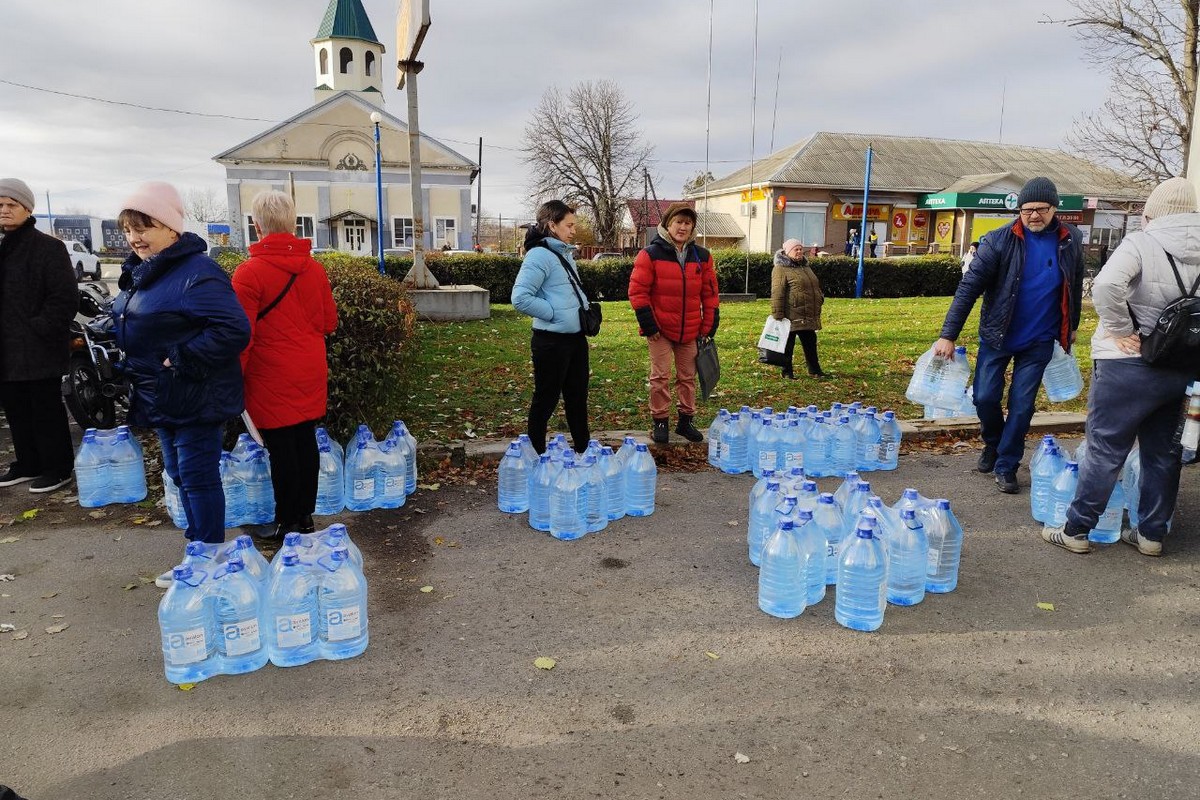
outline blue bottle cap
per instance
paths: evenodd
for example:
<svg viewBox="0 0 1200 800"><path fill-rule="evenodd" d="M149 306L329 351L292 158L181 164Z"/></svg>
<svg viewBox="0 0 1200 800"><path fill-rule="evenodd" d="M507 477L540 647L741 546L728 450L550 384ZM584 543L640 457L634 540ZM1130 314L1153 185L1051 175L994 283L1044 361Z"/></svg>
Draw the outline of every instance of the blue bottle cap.
<svg viewBox="0 0 1200 800"><path fill-rule="evenodd" d="M847 416L857 416L858 412L858 407L852 405L846 409Z"/></svg>
<svg viewBox="0 0 1200 800"><path fill-rule="evenodd" d="M780 524L781 529L786 530L794 530L794 521L789 518L785 518Z"/></svg>
<svg viewBox="0 0 1200 800"><path fill-rule="evenodd" d="M799 419L790 419L786 421L788 427L799 427Z"/></svg>
<svg viewBox="0 0 1200 800"><path fill-rule="evenodd" d="M763 426L772 426L772 417L762 417L761 420Z"/></svg>
<svg viewBox="0 0 1200 800"><path fill-rule="evenodd" d="M241 534L235 538L234 542L236 550L252 549L254 546L251 536L247 534Z"/></svg>
<svg viewBox="0 0 1200 800"><path fill-rule="evenodd" d="M915 519L915 511L910 508L901 509L900 516L902 520L906 520Z"/></svg>
<svg viewBox="0 0 1200 800"><path fill-rule="evenodd" d="M347 526L341 523L335 523L329 526L328 530L331 535L336 534L347 535Z"/></svg>
<svg viewBox="0 0 1200 800"><path fill-rule="evenodd" d="M914 500L918 498L919 494L918 490L914 488L906 488L903 492L902 497L905 499L910 499Z"/></svg>
<svg viewBox="0 0 1200 800"><path fill-rule="evenodd" d="M739 411L743 413L748 412L752 409L747 405L742 405L739 410Z"/></svg>
<svg viewBox="0 0 1200 800"><path fill-rule="evenodd" d="M1078 462L1074 461L1066 461L1066 467L1073 471L1078 471Z"/></svg>
<svg viewBox="0 0 1200 800"><path fill-rule="evenodd" d="M849 480L851 481L859 479L859 473L852 471L845 472L843 476L844 480Z"/></svg>
<svg viewBox="0 0 1200 800"><path fill-rule="evenodd" d="M182 564L173 568L172 575L174 580L184 580L193 576L193 571L190 565Z"/></svg>
<svg viewBox="0 0 1200 800"><path fill-rule="evenodd" d="M766 492L777 491L780 487L780 483L776 480L769 480L766 485Z"/></svg>
<svg viewBox="0 0 1200 800"><path fill-rule="evenodd" d="M646 444L638 443L636 446L636 452L647 452L648 448Z"/></svg>
<svg viewBox="0 0 1200 800"><path fill-rule="evenodd" d="M883 505L882 499L878 495L873 495L867 499L867 505L872 508L881 508Z"/></svg>
<svg viewBox="0 0 1200 800"><path fill-rule="evenodd" d="M283 542L284 546L298 546L301 541L301 534L297 532L289 532L285 534Z"/></svg>
<svg viewBox="0 0 1200 800"><path fill-rule="evenodd" d="M295 566L300 564L300 556L296 553L287 553L283 555L282 566Z"/></svg>
<svg viewBox="0 0 1200 800"><path fill-rule="evenodd" d="M562 464L563 469L575 469L576 465L573 460L564 460Z"/></svg>
<svg viewBox="0 0 1200 800"><path fill-rule="evenodd" d="M513 440L508 447L506 455L514 455L519 458L522 453L521 447L519 442Z"/></svg>
<svg viewBox="0 0 1200 800"><path fill-rule="evenodd" d="M877 407L873 406L869 406L865 409L867 414L874 414L878 411Z"/></svg>
<svg viewBox="0 0 1200 800"><path fill-rule="evenodd" d="M339 547L332 550L331 555L332 560L336 562L341 562L349 560L348 550L343 547Z"/></svg>
<svg viewBox="0 0 1200 800"><path fill-rule="evenodd" d="M857 485L856 489L860 492L870 493L871 489L871 486L869 482L860 480Z"/></svg>
<svg viewBox="0 0 1200 800"><path fill-rule="evenodd" d="M623 440L623 444L632 444L630 445L636 444L635 438L631 435L626 435Z"/></svg>
<svg viewBox="0 0 1200 800"><path fill-rule="evenodd" d="M797 513L798 519L804 521L808 521L812 519L812 513L810 509L806 508L800 508Z"/></svg>
<svg viewBox="0 0 1200 800"><path fill-rule="evenodd" d="M601 451L602 455L606 455L610 456L614 454L612 447L607 445L602 446Z"/></svg>
<svg viewBox="0 0 1200 800"><path fill-rule="evenodd" d="M895 414L893 410L888 410L883 413L883 418L890 421L895 419Z"/></svg>
<svg viewBox="0 0 1200 800"><path fill-rule="evenodd" d="M789 493L784 496L782 503L789 506L794 506L798 504L798 497L793 493Z"/></svg>
<svg viewBox="0 0 1200 800"><path fill-rule="evenodd" d="M832 505L836 502L833 494L825 492L819 495L818 501L819 503Z"/></svg>
<svg viewBox="0 0 1200 800"><path fill-rule="evenodd" d="M838 424L848 424L850 420L848 415L841 415L838 420Z"/></svg>
<svg viewBox="0 0 1200 800"><path fill-rule="evenodd" d="M941 510L950 510L950 501L947 499L937 499L936 502L937 508Z"/></svg>
<svg viewBox="0 0 1200 800"><path fill-rule="evenodd" d="M539 463L548 463L551 459L550 453L542 453L539 457Z"/></svg>
<svg viewBox="0 0 1200 800"><path fill-rule="evenodd" d="M599 445L600 447L600 442L596 439L593 438L588 440L588 446L589 448L593 446L594 445L598 447Z"/></svg>
<svg viewBox="0 0 1200 800"><path fill-rule="evenodd" d="M863 527L860 521L860 526L856 530L856 535L858 538L869 539L874 538L873 532L870 527Z"/></svg>
<svg viewBox="0 0 1200 800"><path fill-rule="evenodd" d="M793 478L803 478L806 474L803 468L798 466L794 466L788 470L788 475Z"/></svg>
<svg viewBox="0 0 1200 800"><path fill-rule="evenodd" d="M203 543L196 541L189 541L185 547L185 553L188 555L202 555L205 551L205 547Z"/></svg>
<svg viewBox="0 0 1200 800"><path fill-rule="evenodd" d="M772 407L768 406L764 406L760 411L764 414L773 414L774 411Z"/></svg>
<svg viewBox="0 0 1200 800"><path fill-rule="evenodd" d="M718 414L721 415L727 415L730 413L728 409L724 407L722 407L721 409L720 407Z"/></svg>
<svg viewBox="0 0 1200 800"><path fill-rule="evenodd" d="M592 466L596 464L596 457L591 455L587 455L583 460L585 466Z"/></svg>
<svg viewBox="0 0 1200 800"><path fill-rule="evenodd" d="M810 479L806 479L801 484L802 491L806 493L812 493L817 491L818 487L817 483Z"/></svg>
<svg viewBox="0 0 1200 800"><path fill-rule="evenodd" d="M960 345L955 347L955 354L965 354L967 350L966 346Z"/></svg>
<svg viewBox="0 0 1200 800"><path fill-rule="evenodd" d="M245 568L245 564L241 558L230 558L225 564L226 572L235 574L241 571Z"/></svg>

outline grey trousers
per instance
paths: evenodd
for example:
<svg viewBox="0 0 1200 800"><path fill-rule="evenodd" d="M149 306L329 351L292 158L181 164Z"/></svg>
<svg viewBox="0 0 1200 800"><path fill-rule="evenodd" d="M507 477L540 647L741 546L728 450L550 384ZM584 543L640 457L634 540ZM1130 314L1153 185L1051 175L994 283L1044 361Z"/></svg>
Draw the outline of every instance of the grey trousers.
<svg viewBox="0 0 1200 800"><path fill-rule="evenodd" d="M1075 497L1067 513L1068 524L1090 530L1096 525L1119 478L1126 458L1136 438L1140 446L1141 472L1138 529L1144 538L1162 542L1176 503L1181 466L1181 448L1175 436L1183 411L1183 402L1191 376L1186 373L1152 367L1138 358L1094 360L1086 426L1087 454L1081 467Z"/></svg>

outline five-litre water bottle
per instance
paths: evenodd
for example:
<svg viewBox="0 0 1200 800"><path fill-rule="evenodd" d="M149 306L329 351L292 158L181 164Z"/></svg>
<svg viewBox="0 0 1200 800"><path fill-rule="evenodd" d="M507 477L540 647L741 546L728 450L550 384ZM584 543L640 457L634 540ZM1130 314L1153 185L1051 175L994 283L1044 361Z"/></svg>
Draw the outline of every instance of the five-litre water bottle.
<svg viewBox="0 0 1200 800"><path fill-rule="evenodd" d="M814 521L813 510L798 505L794 531L795 537L805 563L804 581L806 589L806 607L814 606L824 598L826 591L826 557L828 545L824 529Z"/></svg>
<svg viewBox="0 0 1200 800"><path fill-rule="evenodd" d="M955 348L954 358L947 364L933 405L940 407L957 409L961 407L963 396L970 378L971 371L967 355L966 347L960 345Z"/></svg>
<svg viewBox="0 0 1200 800"><path fill-rule="evenodd" d="M721 471L728 474L739 474L747 471L747 445L745 432L741 423L740 412L732 412L729 421L722 431L721 436Z"/></svg>
<svg viewBox="0 0 1200 800"><path fill-rule="evenodd" d="M813 424L807 435L805 443L803 459L805 471L808 476L816 478L832 475L837 473L831 462L831 439L833 432L832 427L826 423L823 416L819 415L813 419Z"/></svg>
<svg viewBox="0 0 1200 800"><path fill-rule="evenodd" d="M753 465L753 472L756 477L761 477L763 467L774 469L779 466L779 435L782 429L775 426L772 417L763 417L755 449L757 458Z"/></svg>
<svg viewBox="0 0 1200 800"><path fill-rule="evenodd" d="M887 549L888 558L887 571L887 601L895 605L908 606L920 603L925 595L929 546L925 530L913 509L905 508L900 513L900 522L891 533Z"/></svg>
<svg viewBox="0 0 1200 800"><path fill-rule="evenodd" d="M655 509L655 502L657 471L656 463L645 444L638 444L626 470L625 488L626 500L626 512L629 516L638 517L651 515Z"/></svg>
<svg viewBox="0 0 1200 800"><path fill-rule="evenodd" d="M250 576L242 560L236 557L227 561L215 572L211 590L215 607L217 638L217 671L223 674L243 674L259 669L267 663L269 656L263 623L262 584Z"/></svg>
<svg viewBox="0 0 1200 800"><path fill-rule="evenodd" d="M889 410L883 413L880 423L880 454L877 469L885 471L895 470L898 465L899 448L902 437L902 431L893 411Z"/></svg>
<svg viewBox="0 0 1200 800"><path fill-rule="evenodd" d="M315 434L317 439L318 445L325 444L329 445L332 453L337 457L339 461L344 461L345 454L342 445L328 435L327 430L323 427L316 427Z"/></svg>
<svg viewBox="0 0 1200 800"><path fill-rule="evenodd" d="M353 440L346 447L346 461L344 469L345 483L345 500L346 508L352 511L365 511L374 508L377 492L376 486L382 454L378 443L374 438L369 428L365 425L359 425Z"/></svg>
<svg viewBox="0 0 1200 800"><path fill-rule="evenodd" d="M763 546L762 561L759 576L759 608L766 613L779 618L793 618L800 615L806 607L807 589L806 583L807 563L794 534L794 520L784 517Z"/></svg>
<svg viewBox="0 0 1200 800"><path fill-rule="evenodd" d="M963 539L963 531L952 511L950 501L946 499L937 499L935 503L934 510L925 529L928 542L928 555L926 569L926 591L933 593L947 593L956 589L960 564Z"/></svg>
<svg viewBox="0 0 1200 800"><path fill-rule="evenodd" d="M509 446L498 465L498 509L507 513L523 513L529 511L529 493L530 473L519 442L514 441Z"/></svg>
<svg viewBox="0 0 1200 800"><path fill-rule="evenodd" d="M213 657L216 651L216 635L206 572L194 570L189 564L182 564L172 570L173 582L159 604L158 613L166 679L173 684L197 683L215 674L217 666Z"/></svg>
<svg viewBox="0 0 1200 800"><path fill-rule="evenodd" d="M587 488L583 471L572 461L565 461L562 466L562 470L551 489L549 497L550 519L550 535L561 540L572 540L582 537L586 532L587 504Z"/></svg>
<svg viewBox="0 0 1200 800"><path fill-rule="evenodd" d="M761 438L763 430L763 418L761 412L757 411L752 412L746 432L747 436L746 440L747 446L747 470L753 473L758 462Z"/></svg>
<svg viewBox="0 0 1200 800"><path fill-rule="evenodd" d="M722 455L721 434L729 420L730 412L725 408L721 408L709 427L707 432L708 454L708 464L720 470Z"/></svg>
<svg viewBox="0 0 1200 800"><path fill-rule="evenodd" d="M830 445L831 462L830 467L834 473L842 473L854 469L856 460L856 439L853 429L849 426L849 415L842 415L834 426Z"/></svg>
<svg viewBox="0 0 1200 800"><path fill-rule="evenodd" d="M216 562L220 564L233 560L238 560L242 562L246 576L262 584L264 591L266 582L269 577L269 563L263 555L255 547L252 537L247 534L241 534L234 539L219 546Z"/></svg>
<svg viewBox="0 0 1200 800"><path fill-rule="evenodd" d="M350 563L361 573L363 569L363 558L360 550L350 537L347 528L344 524L336 523L324 530L310 535L301 535L301 539L308 538L315 538L316 545L312 552L312 560L316 560L334 550L343 548L347 550Z"/></svg>
<svg viewBox="0 0 1200 800"><path fill-rule="evenodd" d="M797 498L797 507L813 510L819 501L820 492L817 483L810 479L804 478L797 484L792 484L787 490L796 494Z"/></svg>
<svg viewBox="0 0 1200 800"><path fill-rule="evenodd" d="M918 405L935 405L939 394L948 363L946 359L940 356L935 356L932 347L919 357L905 394L908 400Z"/></svg>
<svg viewBox="0 0 1200 800"><path fill-rule="evenodd" d="M530 474L536 466L539 457L528 435L523 433L518 435L517 442L521 449L523 459L525 460Z"/></svg>
<svg viewBox="0 0 1200 800"><path fill-rule="evenodd" d="M558 473L557 469L551 460L551 455L547 452L540 455L538 465L530 479L529 498L529 526L535 530L546 532L550 531L550 494Z"/></svg>
<svg viewBox="0 0 1200 800"><path fill-rule="evenodd" d="M845 507L850 494L857 489L858 484L861 480L859 473L853 470L848 470L843 473L843 479L833 494L835 499L841 507Z"/></svg>
<svg viewBox="0 0 1200 800"><path fill-rule="evenodd" d="M245 511L243 524L264 525L271 523L275 516L275 502L267 451L260 446L254 445L240 464L237 473L243 482L245 494Z"/></svg>
<svg viewBox="0 0 1200 800"><path fill-rule="evenodd" d="M887 576L887 557L883 547L868 524L860 524L843 545L840 556L835 601L835 618L839 624L851 629L863 631L877 630L882 624L886 602Z"/></svg>
<svg viewBox="0 0 1200 800"><path fill-rule="evenodd" d="M822 493L819 497L817 505L813 511L813 522L825 536L827 543L825 566L825 579L827 585L836 585L841 544L844 536L842 511L831 493Z"/></svg>
<svg viewBox="0 0 1200 800"><path fill-rule="evenodd" d="M872 409L868 408L866 412L858 414L858 427L856 431L856 468L860 471L871 471L879 468L881 459L882 429Z"/></svg>
<svg viewBox="0 0 1200 800"><path fill-rule="evenodd" d="M623 471L636 451L637 440L631 435L626 435L623 439L622 444L618 450L616 456Z"/></svg>
<svg viewBox="0 0 1200 800"><path fill-rule="evenodd" d="M1064 467L1056 478L1052 487L1050 512L1044 524L1050 527L1059 527L1065 525L1068 508L1073 500L1078 482L1078 463L1072 460L1066 462Z"/></svg>
<svg viewBox="0 0 1200 800"><path fill-rule="evenodd" d="M121 503L132 503L141 501L148 495L141 449L126 426L121 426L117 431L110 448L112 498L110 502Z"/></svg>
<svg viewBox="0 0 1200 800"><path fill-rule="evenodd" d="M879 496L873 495L868 498L864 511L869 511L874 515L877 524L874 530L886 549L893 535L900 524L901 514L885 505Z"/></svg>
<svg viewBox="0 0 1200 800"><path fill-rule="evenodd" d="M74 458L74 467L80 506L87 508L93 508L105 505L108 501L108 472L103 450L97 439L96 429L88 429L84 434L79 450Z"/></svg>
<svg viewBox="0 0 1200 800"><path fill-rule="evenodd" d="M785 471L795 468L803 468L804 464L803 460L805 439L799 418L789 418L782 429L780 440L780 450L782 454L781 468Z"/></svg>
<svg viewBox="0 0 1200 800"><path fill-rule="evenodd" d="M187 513L184 507L179 488L164 469L161 477L164 490L164 503L173 523L177 528L184 529L188 527Z"/></svg>
<svg viewBox="0 0 1200 800"><path fill-rule="evenodd" d="M270 661L277 666L286 667L302 665L320 657L320 642L318 638L318 586L311 564L303 563L299 554L294 551L282 554L279 570L272 575L268 584L267 605L268 650Z"/></svg>
<svg viewBox="0 0 1200 800"><path fill-rule="evenodd" d="M621 465L611 447L606 446L601 449L601 456L597 466L604 478L607 515L609 521L613 521L623 518L626 513L625 478Z"/></svg>
<svg viewBox="0 0 1200 800"><path fill-rule="evenodd" d="M1088 537L1090 541L1102 544L1110 544L1119 541L1124 516L1125 500L1123 489L1119 479L1115 484L1104 510L1098 519L1097 523L1089 533Z"/></svg>
<svg viewBox="0 0 1200 800"><path fill-rule="evenodd" d="M314 513L321 516L339 514L345 506L344 464L342 458L336 455L333 448L335 443L327 439L318 444L319 463L316 505Z"/></svg>
<svg viewBox="0 0 1200 800"><path fill-rule="evenodd" d="M867 502L872 493L869 482L860 480L851 492L847 495L846 500L842 505L843 525L843 540L851 536L856 528L861 514L867 507Z"/></svg>
<svg viewBox="0 0 1200 800"><path fill-rule="evenodd" d="M777 525L776 508L782 500L779 482L773 478L769 478L763 491L750 505L747 533L748 556L752 564L760 567L762 548L767 538Z"/></svg>
<svg viewBox="0 0 1200 800"><path fill-rule="evenodd" d="M604 529L609 521L608 510L607 485L605 475L595 456L585 455L583 460L585 481L587 494L586 517L586 528L590 534Z"/></svg>
<svg viewBox="0 0 1200 800"><path fill-rule="evenodd" d="M1043 440L1030 463L1031 482L1030 487L1030 499L1031 515L1035 521L1045 523L1050 515L1052 501L1051 496L1053 484L1065 464L1052 437L1047 436L1048 441Z"/></svg>
<svg viewBox="0 0 1200 800"><path fill-rule="evenodd" d="M1052 355L1043 372L1042 382L1050 402L1059 403L1071 400L1079 396L1083 388L1083 378L1076 358L1071 354L1066 353L1058 342L1054 342Z"/></svg>
<svg viewBox="0 0 1200 800"><path fill-rule="evenodd" d="M315 566L316 579L319 587L317 596L319 653L322 658L333 660L352 658L364 652L368 644L367 584L364 575L352 564L347 548L336 548L319 558Z"/></svg>
<svg viewBox="0 0 1200 800"><path fill-rule="evenodd" d="M405 492L408 496L415 492L418 477L417 460L417 442L407 428L403 420L395 420L388 438L394 444L399 446L404 457L406 470L405 477Z"/></svg>
<svg viewBox="0 0 1200 800"><path fill-rule="evenodd" d="M775 470L764 470L762 475L753 485L749 493L749 499L748 508L753 508L754 503L766 490L767 483L771 480L775 480L782 485L784 480L776 477Z"/></svg>
<svg viewBox="0 0 1200 800"><path fill-rule="evenodd" d="M221 455L220 474L225 503L225 517L224 524L226 528L239 527L246 518L246 499L245 486L239 474L239 463L230 453L226 452Z"/></svg>
<svg viewBox="0 0 1200 800"><path fill-rule="evenodd" d="M375 507L388 509L401 507L405 504L407 495L406 486L407 460L404 450L404 438L398 438L390 442L385 442L380 445L377 466Z"/></svg>

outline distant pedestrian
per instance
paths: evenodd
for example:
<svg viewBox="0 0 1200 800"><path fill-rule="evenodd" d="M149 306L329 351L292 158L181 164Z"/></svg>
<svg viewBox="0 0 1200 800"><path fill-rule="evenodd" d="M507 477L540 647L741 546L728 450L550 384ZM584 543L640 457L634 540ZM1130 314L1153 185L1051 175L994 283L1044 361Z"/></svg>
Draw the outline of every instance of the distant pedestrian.
<svg viewBox="0 0 1200 800"><path fill-rule="evenodd" d="M971 242L967 251L962 258L962 274L965 275L969 269L976 256L979 245L978 241Z"/></svg>
<svg viewBox="0 0 1200 800"><path fill-rule="evenodd" d="M857 257L859 252L860 234L859 229L855 228L850 231L849 248L850 252L848 253L853 257Z"/></svg>
<svg viewBox="0 0 1200 800"><path fill-rule="evenodd" d="M826 377L820 366L817 350L817 331L821 329L821 312L824 298L818 277L807 263L802 242L796 239L788 239L774 256L771 280L771 313L776 320L789 319L791 326L785 352L787 363L782 369L782 377L795 380L792 361L796 341L800 340L809 374L816 377Z"/></svg>
<svg viewBox="0 0 1200 800"><path fill-rule="evenodd" d="M70 484L73 467L73 447L61 390L61 378L68 368L70 353L70 325L79 305L79 293L70 259L62 241L35 229L34 194L22 180L3 177L0 181L0 329L0 399L11 434L15 460L0 477L0 487L30 482L29 492L46 493Z"/></svg>
<svg viewBox="0 0 1200 800"><path fill-rule="evenodd" d="M848 257L851 255L855 233L854 229L849 229L847 232L846 241L844 247L844 255Z"/></svg>
<svg viewBox="0 0 1200 800"><path fill-rule="evenodd" d="M717 280L710 251L695 244L696 212L684 202L669 205L650 244L636 255L628 286L628 297L637 318L640 334L646 337L650 358L649 403L652 421L652 438L657 444L669 441L670 373L673 362L675 373L675 391L678 407L678 420L675 432L694 442L703 441L703 434L694 426L695 404L695 365L698 339L715 335L719 322L719 302Z"/></svg>
<svg viewBox="0 0 1200 800"><path fill-rule="evenodd" d="M869 240L869 255L872 259L877 257L876 251L878 240L877 232L873 229L869 232L868 242Z"/></svg>

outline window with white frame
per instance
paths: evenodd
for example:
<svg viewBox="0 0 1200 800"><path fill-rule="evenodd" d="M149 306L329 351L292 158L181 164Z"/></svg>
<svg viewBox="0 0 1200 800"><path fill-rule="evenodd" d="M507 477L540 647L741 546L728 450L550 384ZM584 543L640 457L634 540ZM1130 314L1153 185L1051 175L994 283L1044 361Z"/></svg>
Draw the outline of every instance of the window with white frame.
<svg viewBox="0 0 1200 800"><path fill-rule="evenodd" d="M396 218L393 218L393 247L413 247L413 218Z"/></svg>
<svg viewBox="0 0 1200 800"><path fill-rule="evenodd" d="M443 248L448 244L451 249L456 249L458 245L456 230L456 218L449 218L439 217L434 219L435 225L435 232L434 247Z"/></svg>
<svg viewBox="0 0 1200 800"><path fill-rule="evenodd" d="M298 215L296 219L295 237L300 238L305 238L311 240L314 238L315 220L314 216L302 215Z"/></svg>
<svg viewBox="0 0 1200 800"><path fill-rule="evenodd" d="M258 233L251 215L246 215L246 243L249 245L259 241Z"/></svg>

